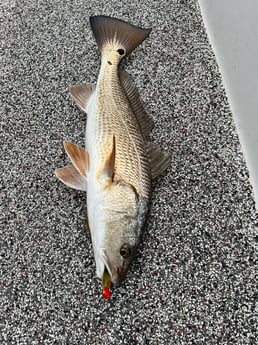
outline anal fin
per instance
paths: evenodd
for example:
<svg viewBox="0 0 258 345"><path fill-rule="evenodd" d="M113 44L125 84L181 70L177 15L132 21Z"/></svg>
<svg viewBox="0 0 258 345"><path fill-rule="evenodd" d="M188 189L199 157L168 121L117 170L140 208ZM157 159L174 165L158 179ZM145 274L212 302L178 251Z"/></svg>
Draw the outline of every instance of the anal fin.
<svg viewBox="0 0 258 345"><path fill-rule="evenodd" d="M89 103L89 100L93 93L95 89L95 87L91 84L82 84L78 85L75 85L70 87L69 89L71 97L72 97L76 104L82 111L87 112L87 108Z"/></svg>

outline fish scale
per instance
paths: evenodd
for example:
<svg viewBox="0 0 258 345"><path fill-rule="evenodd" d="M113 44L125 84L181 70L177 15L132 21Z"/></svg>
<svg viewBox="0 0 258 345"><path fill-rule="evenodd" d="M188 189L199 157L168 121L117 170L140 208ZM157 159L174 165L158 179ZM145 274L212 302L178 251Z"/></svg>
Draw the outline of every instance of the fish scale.
<svg viewBox="0 0 258 345"><path fill-rule="evenodd" d="M96 91L98 102L96 106L97 110L94 115L95 119L95 125L98 130L95 134L95 139L93 145L95 146L94 153L95 158L98 162L98 166L102 167L107 153L103 148L110 147L110 143L115 135L116 150L115 173L127 183L132 185L140 196L148 198L150 193L151 184L149 162L147 154L145 150L145 145L136 119L131 109L124 91L121 86L117 71L112 69L108 66L100 75ZM97 143L103 143L103 146L97 146ZM88 143L86 148L90 151Z"/></svg>

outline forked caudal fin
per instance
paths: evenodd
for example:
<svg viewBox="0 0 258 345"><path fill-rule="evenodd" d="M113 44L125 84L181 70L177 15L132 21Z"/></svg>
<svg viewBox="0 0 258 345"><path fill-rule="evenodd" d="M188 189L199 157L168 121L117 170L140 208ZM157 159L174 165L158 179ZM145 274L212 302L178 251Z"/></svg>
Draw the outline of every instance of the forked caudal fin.
<svg viewBox="0 0 258 345"><path fill-rule="evenodd" d="M94 16L90 18L90 22L93 33L98 45L100 51L104 51L106 47L106 49L116 49L121 58L126 56L130 54L139 44L149 36L151 29L143 29L118 19L105 16Z"/></svg>

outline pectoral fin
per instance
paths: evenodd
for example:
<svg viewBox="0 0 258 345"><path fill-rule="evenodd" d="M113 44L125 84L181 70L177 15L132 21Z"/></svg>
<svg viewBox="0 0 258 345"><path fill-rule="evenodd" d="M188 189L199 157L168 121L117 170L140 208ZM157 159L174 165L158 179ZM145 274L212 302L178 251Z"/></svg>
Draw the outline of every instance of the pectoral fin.
<svg viewBox="0 0 258 345"><path fill-rule="evenodd" d="M111 147L110 145L110 150L106 156L104 163L101 169L100 169L97 177L101 180L105 181L105 183L108 183L113 181L114 174L115 158L115 136L113 136L112 145Z"/></svg>
<svg viewBox="0 0 258 345"><path fill-rule="evenodd" d="M66 167L55 170L55 174L59 180L60 180L66 185L69 187L77 190L86 191L86 182L87 184L86 178L81 175L76 169L75 167L71 166L66 166Z"/></svg>
<svg viewBox="0 0 258 345"><path fill-rule="evenodd" d="M158 147L151 144L152 143L147 143L147 149L146 147L149 156L151 169L152 179L154 179L159 175L165 171L169 164L170 160L170 158L168 154Z"/></svg>
<svg viewBox="0 0 258 345"><path fill-rule="evenodd" d="M77 171L86 179L87 178L87 174L89 167L89 159L88 152L83 148L77 145L70 142L65 141L64 143L64 147L66 152Z"/></svg>
<svg viewBox="0 0 258 345"><path fill-rule="evenodd" d="M89 103L89 100L93 93L95 89L95 87L91 84L82 84L78 85L75 85L70 87L69 89L71 97L72 97L76 104L82 111L87 112L87 108Z"/></svg>

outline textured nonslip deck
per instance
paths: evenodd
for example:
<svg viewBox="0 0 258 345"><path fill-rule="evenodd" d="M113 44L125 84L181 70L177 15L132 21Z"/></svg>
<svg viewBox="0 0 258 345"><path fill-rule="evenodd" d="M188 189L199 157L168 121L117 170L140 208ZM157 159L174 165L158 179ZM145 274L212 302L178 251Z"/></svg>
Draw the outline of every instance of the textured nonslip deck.
<svg viewBox="0 0 258 345"><path fill-rule="evenodd" d="M255 344L257 313L255 306L255 251L257 218L247 170L214 55L208 41L197 2L193 0L141 1L53 1L4 1L0 6L2 10L1 41L5 49L2 57L0 137L0 224L1 260L0 264L1 344L52 344L160 344ZM83 146L86 116L76 108L68 94L68 85L84 82L96 82L100 59L89 25L89 16L96 14L111 15L153 30L149 38L129 57L124 66L133 77L149 114L153 117L155 125L151 140L165 149L171 154L171 167L154 183L152 207L147 228L135 261L122 285L112 289L112 298L108 301L102 299L100 282L96 279L92 247L84 229L85 195L64 187L54 176L54 170L68 163L62 144L65 138Z"/></svg>

